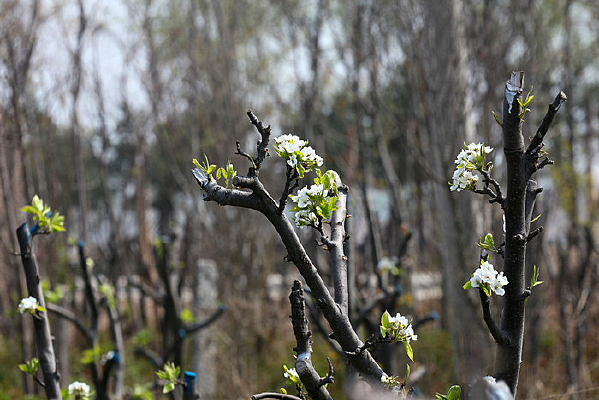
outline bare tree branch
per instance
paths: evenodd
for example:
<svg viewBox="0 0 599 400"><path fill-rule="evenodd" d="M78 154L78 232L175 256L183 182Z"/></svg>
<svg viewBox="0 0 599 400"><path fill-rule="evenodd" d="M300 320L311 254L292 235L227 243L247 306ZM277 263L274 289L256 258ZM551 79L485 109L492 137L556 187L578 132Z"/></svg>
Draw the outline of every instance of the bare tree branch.
<svg viewBox="0 0 599 400"><path fill-rule="evenodd" d="M296 396L285 394L273 392L263 392L265 393L256 394L251 397L252 400L270 399L287 400L304 400L301 398Z"/></svg>
<svg viewBox="0 0 599 400"><path fill-rule="evenodd" d="M294 350L297 352L297 358L295 364L295 368L310 397L316 400L332 400L331 396L327 390L321 382L321 378L312 365L311 356L312 351L310 339L312 334L308 327L308 322L305 313L305 303L302 286L300 282L296 280L293 286L292 291L289 297L291 304L292 318L293 329L297 344ZM328 380L332 381L334 377L330 376Z"/></svg>
<svg viewBox="0 0 599 400"><path fill-rule="evenodd" d="M335 291L335 300L345 314L349 316L348 308L349 304L348 291L347 264L347 258L343 248L346 237L345 224L347 213L347 200L348 188L346 185L342 185L340 180L337 182L339 195L339 199L337 203L338 209L332 212L330 224L331 228L331 237L325 241L329 252L330 259Z"/></svg>
<svg viewBox="0 0 599 400"><path fill-rule="evenodd" d="M508 346L510 341L503 331L497 326L491 312L490 307L490 299L483 290L479 288L479 294L481 302L483 313L483 318L488 328L496 343L497 343L503 346Z"/></svg>
<svg viewBox="0 0 599 400"><path fill-rule="evenodd" d="M80 332L85 336L87 340L91 342L92 338L91 334L87 328L75 314L69 310L58 305L53 303L46 303L46 309L50 312L55 313L58 317L63 318L73 323Z"/></svg>

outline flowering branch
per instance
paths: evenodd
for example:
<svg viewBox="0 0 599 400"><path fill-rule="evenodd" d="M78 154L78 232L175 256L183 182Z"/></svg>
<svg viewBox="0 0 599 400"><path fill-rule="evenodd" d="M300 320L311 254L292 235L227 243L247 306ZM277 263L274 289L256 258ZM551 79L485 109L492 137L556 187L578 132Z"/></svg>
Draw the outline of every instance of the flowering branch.
<svg viewBox="0 0 599 400"><path fill-rule="evenodd" d="M60 388L57 366L52 340L52 336L46 312L39 312L37 318L33 319L38 357L43 376L45 392L48 398L60 400L62 399ZM26 223L23 223L16 231L19 245L22 264L24 269L28 293L32 297L36 299L39 306L45 309L45 302L43 293L40 282L39 273L35 257L32 251L32 237Z"/></svg>
<svg viewBox="0 0 599 400"><path fill-rule="evenodd" d="M490 298L483 289L479 287L479 297L480 297L483 314L483 318L492 336L496 342L501 345L505 346L509 345L509 339L503 331L496 324L490 309Z"/></svg>
<svg viewBox="0 0 599 400"><path fill-rule="evenodd" d="M233 185L250 190L227 189L219 185L214 179L199 168L194 168L193 173L194 177L204 192L204 200L216 202L221 205L229 205L256 210L263 214L275 228L287 250L286 259L294 263L314 296L318 305L333 331L334 337L344 351L353 351L361 347L362 343L352 326L347 315L334 299L318 271L307 254L287 216L280 211L280 202L276 202L269 194L251 168L247 176L236 176L233 180ZM284 135L277 138L275 148L284 155L288 165L296 169L300 178L306 170L315 169L323 160L314 154L313 150L293 137ZM349 361L363 377L367 381L380 384L380 377L384 373L369 353L365 351L349 357ZM263 137L257 148L264 158L265 151L261 150L267 143L269 132L266 128L261 129L259 121L254 124ZM322 214L333 212L336 201L331 199L319 204ZM318 178L332 182L333 171L328 171ZM259 161L260 153L254 158L254 162Z"/></svg>

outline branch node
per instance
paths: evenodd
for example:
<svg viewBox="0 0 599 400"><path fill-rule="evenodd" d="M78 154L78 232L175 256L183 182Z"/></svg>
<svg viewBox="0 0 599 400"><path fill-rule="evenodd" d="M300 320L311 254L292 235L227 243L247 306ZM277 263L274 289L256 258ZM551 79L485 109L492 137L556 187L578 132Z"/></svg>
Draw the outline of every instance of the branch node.
<svg viewBox="0 0 599 400"><path fill-rule="evenodd" d="M523 244L527 242L527 236L524 235L520 233L513 236L514 241L515 239L519 244Z"/></svg>
<svg viewBox="0 0 599 400"><path fill-rule="evenodd" d="M526 242L528 243L535 237L542 232L543 232L543 226L539 226L539 227L530 233L527 237Z"/></svg>

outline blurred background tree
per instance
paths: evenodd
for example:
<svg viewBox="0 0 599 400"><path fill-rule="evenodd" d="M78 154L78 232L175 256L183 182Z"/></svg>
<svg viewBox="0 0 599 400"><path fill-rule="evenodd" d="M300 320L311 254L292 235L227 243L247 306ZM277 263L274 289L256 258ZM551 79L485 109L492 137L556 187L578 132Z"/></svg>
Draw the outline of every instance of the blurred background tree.
<svg viewBox="0 0 599 400"><path fill-rule="evenodd" d="M293 340L286 297L295 275L282 259L284 251L271 230L257 214L205 205L190 174L192 158L210 154L212 163L245 165L235 154L235 140L252 149L256 139L244 111L251 108L279 134L290 132L305 138L350 187L349 241L352 318L366 337L377 327L381 309L392 307L419 317L437 309L440 320L420 327L414 384L427 394L446 390L452 382L467 382L492 366L491 338L484 329L476 296L459 289L479 259L472 238L490 231L501 237L501 213L465 195L449 196L448 184L453 160L465 139L500 148L501 133L490 112L499 112L505 78L510 70L524 70L537 95L563 90L569 95L546 148L558 166L539 175L546 192L537 204L545 230L530 256L546 282L529 301L524 361L519 396L535 398L590 388L599 380L597 341L598 312L596 298L599 222L597 218L599 98L599 7L594 0L536 0L527 2L467 0L437 2L354 0L213 1L201 0L24 1L4 0L0 2L0 213L5 221L0 231L0 325L1 351L0 387L13 398L35 389L10 362L32 357L31 330L14 313L24 285L16 256L15 229L26 217L18 210L37 194L66 216L67 236L84 240L98 270L115 284L121 276L138 275L145 285L159 285L155 239L169 242L169 263L180 279L176 284L181 295L201 265L216 265L216 296L229 309L204 338L204 346L214 346L214 398L241 398L265 389L278 389L284 382L281 365L290 360ZM71 283L77 260L64 235L39 243L40 263L52 286ZM525 126L532 135L551 99L536 96ZM271 160L260 179L271 185L283 185L284 166ZM161 317L150 308L141 323L125 322L124 331L130 342L136 332ZM392 373L402 374L402 351L383 359ZM315 349L331 356L336 353L320 335ZM312 257L326 268L326 257L314 246ZM197 319L212 312L197 305L192 311ZM142 362L128 357L128 368L143 370ZM342 383L331 385L334 397L343 398ZM129 372L126 384L132 387L138 375ZM123 305L122 316L134 318L134 312ZM495 166L502 166L502 153L496 151ZM590 398L583 392L570 398Z"/></svg>

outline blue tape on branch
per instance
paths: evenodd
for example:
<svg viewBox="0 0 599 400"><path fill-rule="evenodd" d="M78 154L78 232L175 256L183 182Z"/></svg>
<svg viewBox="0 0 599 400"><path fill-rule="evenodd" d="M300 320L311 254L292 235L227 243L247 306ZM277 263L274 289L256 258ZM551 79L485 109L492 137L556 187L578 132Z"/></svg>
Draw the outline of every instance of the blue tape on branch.
<svg viewBox="0 0 599 400"><path fill-rule="evenodd" d="M297 360L304 360L302 359L310 360L310 354L306 352L305 352L303 353L302 353L297 356Z"/></svg>
<svg viewBox="0 0 599 400"><path fill-rule="evenodd" d="M184 372L185 377L186 387L186 392L189 393L191 392L193 387L195 384L197 377L196 373L188 371Z"/></svg>

